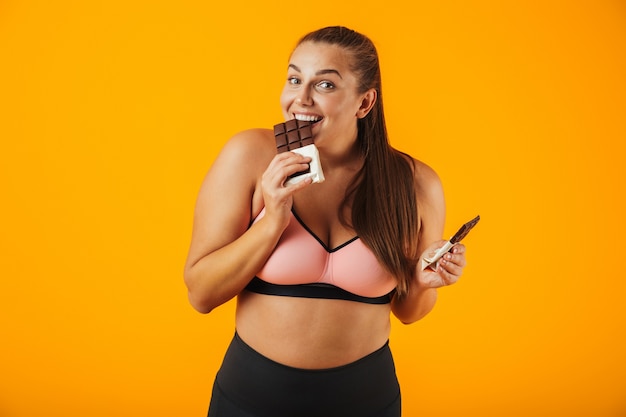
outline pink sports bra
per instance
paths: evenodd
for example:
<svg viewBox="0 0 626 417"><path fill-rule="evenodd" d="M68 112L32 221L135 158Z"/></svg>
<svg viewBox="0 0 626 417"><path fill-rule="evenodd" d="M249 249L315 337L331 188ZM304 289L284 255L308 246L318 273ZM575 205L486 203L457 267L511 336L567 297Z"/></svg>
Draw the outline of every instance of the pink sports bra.
<svg viewBox="0 0 626 417"><path fill-rule="evenodd" d="M336 248L331 249L306 226L292 209L292 218L271 255L257 275L246 288L251 291L266 294L312 298L322 298L341 299L376 304L389 303L396 286L396 281L392 275L383 268L369 248L356 236ZM255 223L266 214L264 208L254 221Z"/></svg>

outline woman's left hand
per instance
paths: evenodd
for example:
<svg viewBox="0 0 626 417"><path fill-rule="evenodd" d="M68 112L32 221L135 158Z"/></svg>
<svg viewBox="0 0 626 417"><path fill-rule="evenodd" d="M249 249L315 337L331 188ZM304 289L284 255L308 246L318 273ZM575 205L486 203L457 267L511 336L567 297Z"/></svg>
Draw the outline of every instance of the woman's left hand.
<svg viewBox="0 0 626 417"><path fill-rule="evenodd" d="M460 277L466 264L465 253L466 249L464 245L459 243L457 244L439 260L435 272L429 267L423 270L421 268L422 259L435 253L438 248L442 247L445 241L440 241L435 243L425 250L418 263L418 273L417 275L419 286L426 288L438 288L456 283Z"/></svg>

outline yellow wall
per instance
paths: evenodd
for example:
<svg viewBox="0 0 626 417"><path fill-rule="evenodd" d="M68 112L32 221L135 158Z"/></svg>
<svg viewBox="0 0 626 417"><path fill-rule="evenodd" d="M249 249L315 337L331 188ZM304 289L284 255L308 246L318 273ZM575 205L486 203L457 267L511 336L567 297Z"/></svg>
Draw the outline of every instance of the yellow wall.
<svg viewBox="0 0 626 417"><path fill-rule="evenodd" d="M176 1L1 1L0 7L0 417L47 416L205 416L213 377L234 329L232 302L203 317L188 306L182 275L196 194L203 176L223 143L236 131L251 127L270 127L282 118L277 100L284 81L286 58L299 35L328 24L344 24L366 33L377 43L382 60L386 109L393 144L432 165L441 174L448 200L447 234L477 213L483 220L467 239L469 266L460 284L441 290L438 306L426 319L409 327L394 322L391 342L403 387L405 416L575 416L614 417L626 415L625 269L623 256L626 122L626 8L622 1L428 1L336 1L296 2L247 0L243 2Z"/></svg>

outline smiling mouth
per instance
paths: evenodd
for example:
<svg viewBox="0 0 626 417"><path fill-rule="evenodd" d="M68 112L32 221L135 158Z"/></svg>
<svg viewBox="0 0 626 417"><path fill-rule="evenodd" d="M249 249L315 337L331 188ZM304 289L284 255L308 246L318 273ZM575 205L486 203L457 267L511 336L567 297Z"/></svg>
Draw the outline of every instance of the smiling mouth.
<svg viewBox="0 0 626 417"><path fill-rule="evenodd" d="M323 119L322 117L310 115L294 114L294 117L296 120L310 122L311 124L312 125L322 120Z"/></svg>

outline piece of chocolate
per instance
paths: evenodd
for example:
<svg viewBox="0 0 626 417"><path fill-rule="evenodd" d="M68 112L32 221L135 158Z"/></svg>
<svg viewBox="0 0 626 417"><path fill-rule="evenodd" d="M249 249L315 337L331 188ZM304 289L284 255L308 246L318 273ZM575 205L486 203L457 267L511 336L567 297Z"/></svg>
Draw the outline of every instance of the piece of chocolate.
<svg viewBox="0 0 626 417"><path fill-rule="evenodd" d="M295 183L308 177L312 178L314 183L322 182L325 180L319 159L319 154L314 144L311 126L310 122L293 119L274 125L274 134L276 142L277 152L280 153L289 151L298 153L302 155L311 157L311 161L307 170L296 173L290 176L285 183L288 185Z"/></svg>
<svg viewBox="0 0 626 417"><path fill-rule="evenodd" d="M476 217L463 225L455 234L450 240L445 242L443 246L436 251L432 256L422 258L422 270L428 267L434 271L436 271L438 267L438 263L441 257L451 250L455 245L461 241L478 222L480 220L480 216L476 216Z"/></svg>
<svg viewBox="0 0 626 417"><path fill-rule="evenodd" d="M286 122L278 124L274 126L274 132L276 143L278 153L289 151L309 145L313 144L313 137L310 122L295 120L297 119L291 119Z"/></svg>

